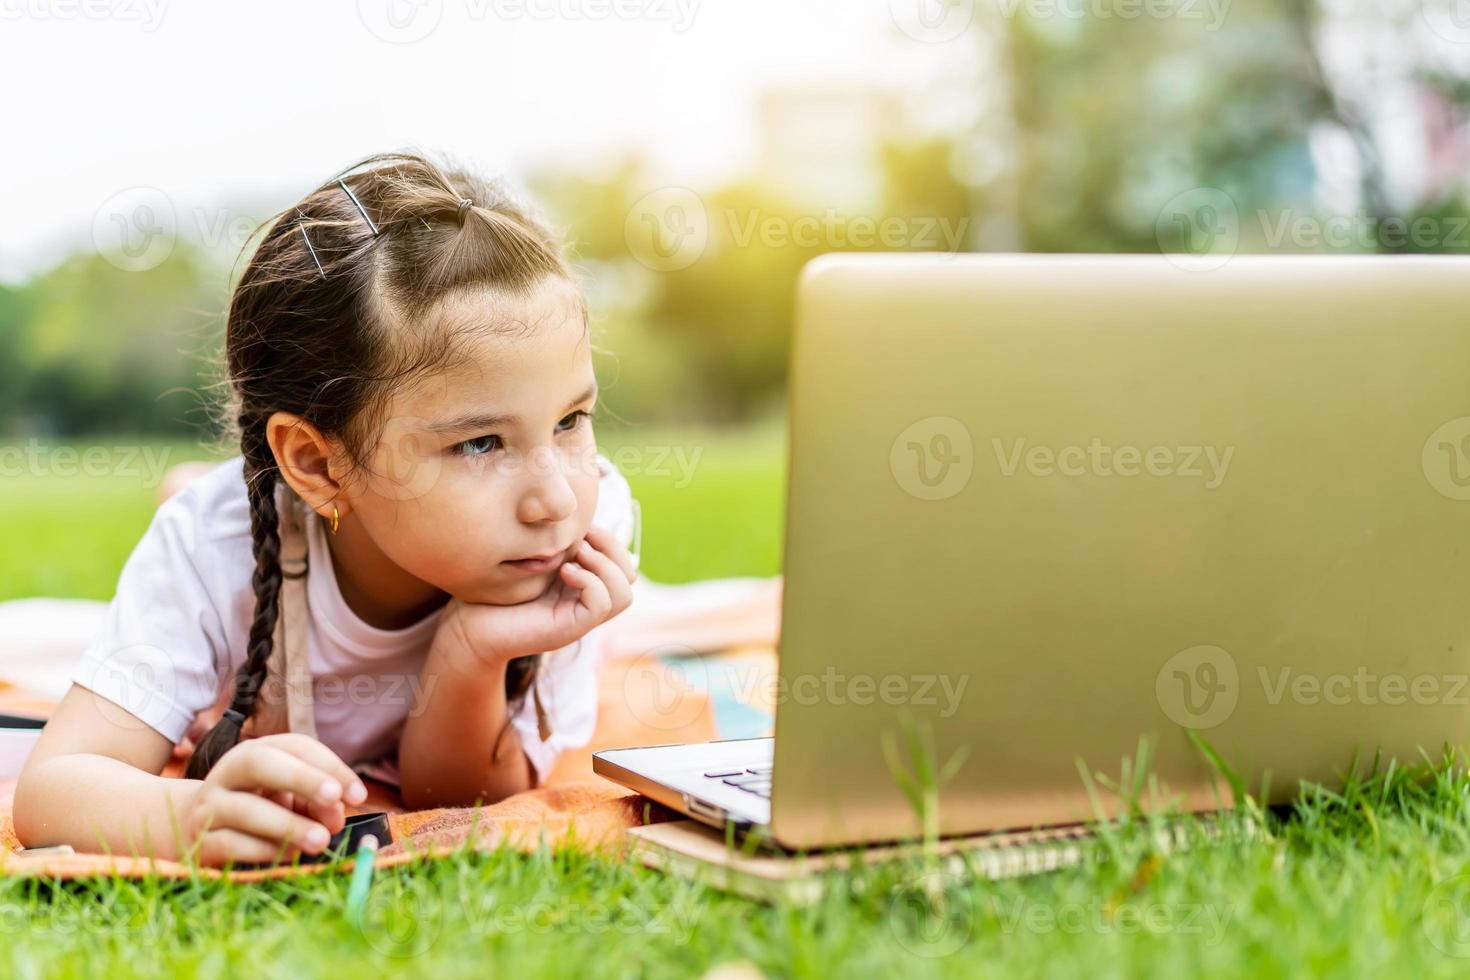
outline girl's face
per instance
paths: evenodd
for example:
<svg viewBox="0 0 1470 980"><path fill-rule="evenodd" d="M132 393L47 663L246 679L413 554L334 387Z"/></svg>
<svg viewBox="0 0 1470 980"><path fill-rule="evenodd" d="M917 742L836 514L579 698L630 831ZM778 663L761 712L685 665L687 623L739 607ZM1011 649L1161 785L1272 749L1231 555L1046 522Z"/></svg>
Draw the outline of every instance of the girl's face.
<svg viewBox="0 0 1470 980"><path fill-rule="evenodd" d="M599 479L591 417L597 394L585 322L571 286L549 279L530 296L520 299L468 297L446 303L438 314L471 325L482 319L488 328L469 332L464 357L448 370L422 378L397 393L389 405L380 440L346 493L353 516L385 556L411 575L467 603L510 604L532 600L546 590L589 529L597 504Z"/></svg>

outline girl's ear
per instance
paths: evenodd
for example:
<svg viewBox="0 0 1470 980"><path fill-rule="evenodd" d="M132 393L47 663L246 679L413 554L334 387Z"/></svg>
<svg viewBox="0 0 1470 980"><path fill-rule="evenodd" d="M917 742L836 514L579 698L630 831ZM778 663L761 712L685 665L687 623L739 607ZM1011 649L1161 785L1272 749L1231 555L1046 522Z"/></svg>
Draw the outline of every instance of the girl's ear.
<svg viewBox="0 0 1470 980"><path fill-rule="evenodd" d="M267 421L266 436L282 478L308 506L325 518L331 517L333 506L343 518L349 513L350 507L344 485L347 474L342 454L314 425L299 416L286 412L276 412Z"/></svg>

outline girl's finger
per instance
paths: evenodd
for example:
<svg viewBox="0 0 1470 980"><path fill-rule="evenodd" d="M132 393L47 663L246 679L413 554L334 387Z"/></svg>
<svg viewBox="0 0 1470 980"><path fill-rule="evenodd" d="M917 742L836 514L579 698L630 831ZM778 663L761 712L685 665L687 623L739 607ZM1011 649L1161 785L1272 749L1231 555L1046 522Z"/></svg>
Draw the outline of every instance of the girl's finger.
<svg viewBox="0 0 1470 980"><path fill-rule="evenodd" d="M637 580L638 572L632 555L608 529L593 525L589 530L585 539L597 550L611 559L622 570L629 584Z"/></svg>
<svg viewBox="0 0 1470 980"><path fill-rule="evenodd" d="M357 804L366 800L367 790L357 773L323 743L309 736L295 733L272 735L262 740L295 756L323 771L328 777L337 781L343 788L342 799L351 804Z"/></svg>
<svg viewBox="0 0 1470 980"><path fill-rule="evenodd" d="M631 585L623 571L612 558L599 551L589 541L584 541L578 550L577 560L599 577L607 588L611 603L609 612L620 612L631 603Z"/></svg>
<svg viewBox="0 0 1470 980"><path fill-rule="evenodd" d="M611 600L606 586L598 576L575 562L566 562L561 567L561 573L567 584L579 590L580 594L578 604L586 609L588 616L599 622L607 616L611 608Z"/></svg>
<svg viewBox="0 0 1470 980"><path fill-rule="evenodd" d="M279 842L271 842L237 830L227 828L208 832L201 841L198 856L201 865L220 866L230 863L269 863L283 858L289 860L293 852L289 849L283 850Z"/></svg>
<svg viewBox="0 0 1470 980"><path fill-rule="evenodd" d="M295 812L304 815L324 826L331 832L335 834L341 831L345 825L346 813L344 805L340 802L327 805L320 804L314 801L307 801L303 804L298 800L299 805Z"/></svg>
<svg viewBox="0 0 1470 980"><path fill-rule="evenodd" d="M340 832L345 827L346 813L345 807L341 802L325 805L290 794L282 794L288 801L285 805L295 813L308 818L324 826L333 834Z"/></svg>
<svg viewBox="0 0 1470 980"><path fill-rule="evenodd" d="M330 831L322 825L252 793L240 792L222 792L212 802L208 816L210 829L233 829L281 846L293 846L307 853L315 854L323 851L329 842Z"/></svg>
<svg viewBox="0 0 1470 980"><path fill-rule="evenodd" d="M322 769L286 750L286 746L272 738L254 739L225 754L216 767L217 776L211 772L212 780L223 789L245 791L275 791L290 792L306 798L328 803L342 799L344 784Z"/></svg>

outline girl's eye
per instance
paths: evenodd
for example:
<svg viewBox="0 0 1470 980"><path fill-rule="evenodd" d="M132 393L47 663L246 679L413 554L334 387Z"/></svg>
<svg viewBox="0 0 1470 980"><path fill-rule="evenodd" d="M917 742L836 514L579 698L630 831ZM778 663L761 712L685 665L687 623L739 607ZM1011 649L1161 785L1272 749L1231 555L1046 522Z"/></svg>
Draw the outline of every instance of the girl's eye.
<svg viewBox="0 0 1470 980"><path fill-rule="evenodd" d="M557 425L557 432L562 433L570 431L581 425L585 421L589 421L592 417L590 412L583 410L578 410L563 418Z"/></svg>
<svg viewBox="0 0 1470 980"><path fill-rule="evenodd" d="M454 448L454 452L461 456L471 457L484 455L499 449L501 444L500 437L496 435L483 435L457 444Z"/></svg>

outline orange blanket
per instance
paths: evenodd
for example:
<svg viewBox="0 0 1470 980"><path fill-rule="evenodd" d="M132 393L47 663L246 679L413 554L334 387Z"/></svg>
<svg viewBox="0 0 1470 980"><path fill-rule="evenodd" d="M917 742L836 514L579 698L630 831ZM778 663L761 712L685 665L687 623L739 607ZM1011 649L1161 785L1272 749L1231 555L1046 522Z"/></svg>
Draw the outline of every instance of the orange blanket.
<svg viewBox="0 0 1470 980"><path fill-rule="evenodd" d="M545 785L489 806L404 812L393 788L369 781L370 797L358 811L388 810L394 843L381 851L376 863L383 867L450 853L467 846L488 849L504 845L528 849L545 842L595 847L620 845L628 828L668 818L668 812L642 797L592 774L591 754L606 748L710 740L719 736L707 684L691 683L689 669L647 657L604 666L598 727L589 746L563 755ZM0 782L0 873L70 878L104 875L180 877L228 877L238 882L307 874L351 865L310 865L224 872L171 861L93 854L27 856L19 852L11 818L14 781ZM0 710L35 711L51 707L0 687ZM741 663L759 663L765 671L775 662L771 650L742 653ZM708 676L710 659L702 658L695 677ZM180 775L183 765L176 761L165 770L165 775Z"/></svg>

